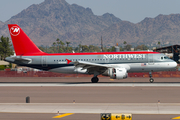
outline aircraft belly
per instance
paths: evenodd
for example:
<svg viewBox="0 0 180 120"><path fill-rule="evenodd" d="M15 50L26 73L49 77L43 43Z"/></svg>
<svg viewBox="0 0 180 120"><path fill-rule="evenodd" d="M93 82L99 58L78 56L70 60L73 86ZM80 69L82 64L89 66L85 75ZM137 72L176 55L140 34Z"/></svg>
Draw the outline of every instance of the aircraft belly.
<svg viewBox="0 0 180 120"><path fill-rule="evenodd" d="M69 66L67 67L61 67L48 70L51 72L66 73L70 73L71 74L76 73L74 70L74 66Z"/></svg>

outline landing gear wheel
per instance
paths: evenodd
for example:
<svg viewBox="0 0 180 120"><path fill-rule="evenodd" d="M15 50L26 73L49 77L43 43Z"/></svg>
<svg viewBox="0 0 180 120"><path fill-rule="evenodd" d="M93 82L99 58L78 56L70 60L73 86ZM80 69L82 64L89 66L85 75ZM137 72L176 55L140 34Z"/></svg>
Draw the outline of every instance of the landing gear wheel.
<svg viewBox="0 0 180 120"><path fill-rule="evenodd" d="M99 78L97 77L93 77L91 80L92 83L97 83L99 80Z"/></svg>
<svg viewBox="0 0 180 120"><path fill-rule="evenodd" d="M152 83L154 82L154 79L152 78L151 77L149 81L151 82L149 83Z"/></svg>

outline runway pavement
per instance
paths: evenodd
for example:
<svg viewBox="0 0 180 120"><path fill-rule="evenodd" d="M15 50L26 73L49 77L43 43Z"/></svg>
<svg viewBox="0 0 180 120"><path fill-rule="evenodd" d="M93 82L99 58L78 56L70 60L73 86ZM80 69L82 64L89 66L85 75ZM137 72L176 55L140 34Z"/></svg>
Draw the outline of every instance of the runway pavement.
<svg viewBox="0 0 180 120"><path fill-rule="evenodd" d="M114 86L121 87L180 87L180 83L138 83L140 82L136 83L34 83L30 82L32 83L2 83L1 82L0 87L22 87L20 86L25 87L55 87L59 86L60 87L108 87L112 86L116 87Z"/></svg>
<svg viewBox="0 0 180 120"><path fill-rule="evenodd" d="M18 83L29 83L33 82L38 83L76 83L91 83L91 77L0 77L0 83ZM108 77L99 77L99 83L138 83L136 82L143 83L149 83L149 78L135 77L133 77L125 79L116 80L112 80ZM154 83L180 83L180 78L154 78Z"/></svg>
<svg viewBox="0 0 180 120"><path fill-rule="evenodd" d="M160 103L179 103L180 99L180 87L121 87L117 86L101 87L77 87L79 86L73 87L64 87L60 86L56 87L45 87L41 86L37 87L24 87L20 86L22 87L0 87L0 103L25 103L25 99L28 95L30 98L30 102L33 103L73 103L74 100L77 103L157 103L159 99Z"/></svg>
<svg viewBox="0 0 180 120"><path fill-rule="evenodd" d="M17 113L56 113L59 111L62 113L122 113L141 114L180 114L180 103L27 103L2 103L0 105L0 112Z"/></svg>
<svg viewBox="0 0 180 120"><path fill-rule="evenodd" d="M84 119L89 120L91 119L84 116L91 116L91 118L100 119L99 113L107 112L111 112L122 113L120 112L132 113L136 117L132 120L137 119L141 120L143 115L146 119L146 120L154 118L161 119L171 118L179 115L180 113L180 93L177 91L180 91L180 79L174 78L157 78L154 83L149 83L148 78L129 78L125 80L119 81L110 81L109 78L101 78L100 83L90 83L89 80L91 78L42 78L0 78L0 113L3 116L7 115L5 118L10 119L8 115L11 113L17 117L21 115L23 119L29 116L33 113L37 117L33 118L43 119L43 118L47 119L49 115L50 119L55 119L51 117L56 114L58 110L61 113L67 113L71 112L76 114L59 119L65 119L63 120L77 119ZM25 99L28 95L30 98L30 103L25 103ZM42 113L46 113L43 117Z"/></svg>
<svg viewBox="0 0 180 120"><path fill-rule="evenodd" d="M22 113L0 113L0 120L55 120L59 118L54 118L52 117L58 114L46 114L48 113L44 114L28 113L20 114ZM141 114L136 114L132 115L132 120L170 120L175 117L179 116L180 115L176 115L166 114L167 115L161 114L147 114L149 115ZM100 120L100 114L75 114L61 118L58 119L62 120ZM60 113L60 115L62 114L64 113Z"/></svg>

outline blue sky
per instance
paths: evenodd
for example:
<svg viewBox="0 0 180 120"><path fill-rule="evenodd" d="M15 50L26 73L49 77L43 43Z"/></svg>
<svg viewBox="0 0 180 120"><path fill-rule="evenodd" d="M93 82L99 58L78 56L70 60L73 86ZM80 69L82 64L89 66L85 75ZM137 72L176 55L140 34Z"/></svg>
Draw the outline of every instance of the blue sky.
<svg viewBox="0 0 180 120"><path fill-rule="evenodd" d="M68 3L73 4L73 3L77 4L86 8L88 7L92 9L93 13L96 15L101 15L108 12L113 14L117 17L123 20L126 20L135 23L142 21L145 17L149 17L153 18L160 14L168 15L169 14L175 14L180 13L180 0L66 0ZM5 21L9 19L13 16L17 14L28 7L33 4L38 4L44 1L45 0L0 0L1 7L0 8L0 21Z"/></svg>

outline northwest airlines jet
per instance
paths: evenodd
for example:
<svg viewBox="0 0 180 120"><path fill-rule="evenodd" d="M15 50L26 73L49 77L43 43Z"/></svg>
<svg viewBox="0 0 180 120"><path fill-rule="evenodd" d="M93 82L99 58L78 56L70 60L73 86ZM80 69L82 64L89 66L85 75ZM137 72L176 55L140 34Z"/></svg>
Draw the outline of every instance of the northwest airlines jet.
<svg viewBox="0 0 180 120"><path fill-rule="evenodd" d="M92 74L95 76L90 80L94 83L97 83L99 80L97 76L101 74L106 76L110 76L110 78L115 79L124 79L128 77L128 72L149 72L150 76L150 82L154 81L152 77L151 73L157 71L167 71L175 69L177 63L166 56L157 52L146 51L126 52L104 52L82 53L58 53L53 54L42 52L30 39L18 25L14 24L9 24L8 26L15 52L16 56L7 57L5 60L9 62L17 64L23 66L27 66L33 68L40 69L53 72L66 73L75 73Z"/></svg>

